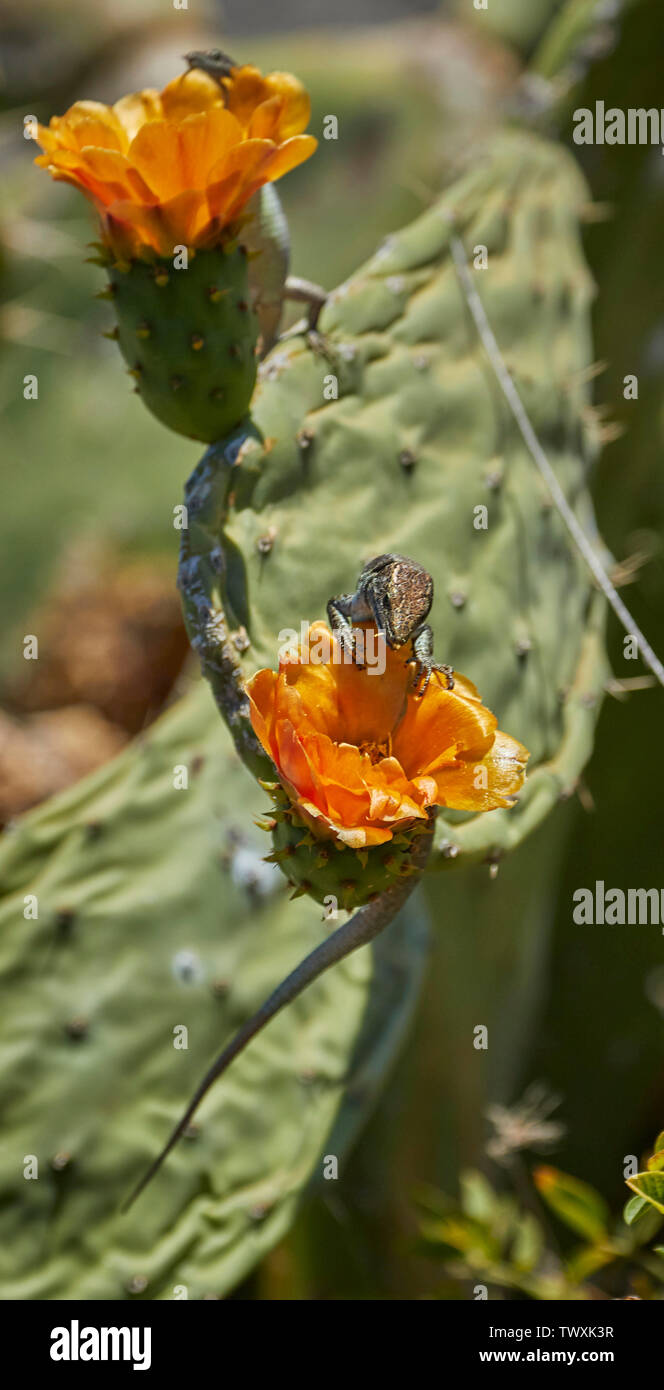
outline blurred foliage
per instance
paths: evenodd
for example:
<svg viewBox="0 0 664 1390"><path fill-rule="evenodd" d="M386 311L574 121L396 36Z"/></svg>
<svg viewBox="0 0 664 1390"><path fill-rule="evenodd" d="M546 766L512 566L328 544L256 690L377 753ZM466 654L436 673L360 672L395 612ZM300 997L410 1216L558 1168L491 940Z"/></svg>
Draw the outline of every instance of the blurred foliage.
<svg viewBox="0 0 664 1390"><path fill-rule="evenodd" d="M551 1166L538 1166L530 1174L521 1168L514 1176L517 1195L497 1192L483 1173L468 1169L460 1175L458 1202L432 1190L421 1194L419 1229L423 1250L441 1263L448 1278L437 1294L443 1298L500 1298L510 1294L545 1301L635 1297L646 1300L664 1301L664 1250L657 1246L649 1248L661 1227L664 1207L651 1196L641 1202L637 1210L629 1203L622 1218L613 1219L602 1196L589 1184ZM662 1174L653 1172L628 1180L629 1187L641 1192L644 1178L661 1179ZM546 1208L556 1217L556 1227L551 1229ZM569 1232L582 1243L569 1240ZM557 1223L564 1228L561 1239Z"/></svg>

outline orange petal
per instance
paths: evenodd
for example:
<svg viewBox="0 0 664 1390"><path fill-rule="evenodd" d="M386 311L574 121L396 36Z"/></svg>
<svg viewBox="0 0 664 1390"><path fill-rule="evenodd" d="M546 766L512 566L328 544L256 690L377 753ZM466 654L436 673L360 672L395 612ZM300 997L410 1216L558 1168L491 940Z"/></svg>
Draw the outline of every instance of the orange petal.
<svg viewBox="0 0 664 1390"><path fill-rule="evenodd" d="M277 674L269 669L262 669L245 684L250 703L250 715L253 728L265 751L274 757L274 727L277 686Z"/></svg>
<svg viewBox="0 0 664 1390"><path fill-rule="evenodd" d="M255 109L272 95L260 70L250 65L247 65L234 70L226 87L228 109L237 117L244 129L248 128Z"/></svg>
<svg viewBox="0 0 664 1390"><path fill-rule="evenodd" d="M189 117L180 125L180 153L183 187L204 188L211 180L207 177L225 151L238 147L242 139L242 129L234 116L221 106Z"/></svg>
<svg viewBox="0 0 664 1390"><path fill-rule="evenodd" d="M298 135L275 147L272 155L266 166L267 181L275 181L310 157L317 148L318 143L314 136L307 135Z"/></svg>
<svg viewBox="0 0 664 1390"><path fill-rule="evenodd" d="M164 111L160 94L154 89L146 89L140 92L126 95L113 104L112 110L124 134L126 150L142 125L149 121L158 120L164 118Z"/></svg>
<svg viewBox="0 0 664 1390"><path fill-rule="evenodd" d="M165 201L176 196L186 188L182 173L180 140L178 127L170 121L158 120L141 126L129 147L128 156L159 200Z"/></svg>
<svg viewBox="0 0 664 1390"><path fill-rule="evenodd" d="M122 152L127 147L121 126L112 109L102 103L93 101L81 101L76 103L61 117L53 117L48 128L48 134L58 147L65 149L81 150L86 144Z"/></svg>
<svg viewBox="0 0 664 1390"><path fill-rule="evenodd" d="M309 95L302 83L292 74L284 72L272 72L265 77L265 84L270 97L277 96L281 99L281 114L278 130L278 137L281 141L300 134L305 128L309 120L311 107Z"/></svg>
<svg viewBox="0 0 664 1390"><path fill-rule="evenodd" d="M172 80L161 92L161 103L164 117L169 121L178 122L189 116L224 104L222 92L216 80L208 74L198 69L190 69Z"/></svg>
<svg viewBox="0 0 664 1390"><path fill-rule="evenodd" d="M432 681L422 699L410 695L404 716L395 733L392 749L410 776L434 774L436 768L462 751L481 759L490 747L497 724L496 717L477 700L458 693L456 689L448 691Z"/></svg>
<svg viewBox="0 0 664 1390"><path fill-rule="evenodd" d="M155 199L150 189L126 157L118 152L101 149L85 148L81 153L83 171L89 180L89 186L103 190L103 202L108 205L117 200L134 198L138 201L153 203Z"/></svg>
<svg viewBox="0 0 664 1390"><path fill-rule="evenodd" d="M279 137L279 123L282 112L282 102L279 97L275 96L256 107L251 116L247 131L250 138L265 138L276 141Z"/></svg>
<svg viewBox="0 0 664 1390"><path fill-rule="evenodd" d="M204 193L197 191L184 192L163 204L149 205L133 203L127 201L116 203L106 210L104 221L111 244L119 255L127 254L120 248L132 246L150 248L163 258L172 256L174 247L181 244L192 245L207 225L208 213Z"/></svg>
<svg viewBox="0 0 664 1390"><path fill-rule="evenodd" d="M454 809L480 812L511 805L511 799L518 794L524 782L526 762L529 756L528 751L517 741L498 730L491 748L483 758L477 761L462 759L432 774L437 786L439 803Z"/></svg>

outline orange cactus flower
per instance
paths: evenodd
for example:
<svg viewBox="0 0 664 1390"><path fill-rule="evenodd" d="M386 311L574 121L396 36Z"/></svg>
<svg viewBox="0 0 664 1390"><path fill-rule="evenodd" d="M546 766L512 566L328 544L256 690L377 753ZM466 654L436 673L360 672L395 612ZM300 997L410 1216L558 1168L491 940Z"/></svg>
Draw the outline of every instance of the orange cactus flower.
<svg viewBox="0 0 664 1390"><path fill-rule="evenodd" d="M171 81L161 92L150 89L123 97L111 107L95 101L78 101L62 116L52 118L48 127L39 126L36 138L44 152L34 161L57 179L76 185L93 202L101 218L103 239L116 256L124 260L153 254L170 256L175 245L206 249L220 243L252 195L264 184L277 179L312 155L318 141L303 133L310 113L309 97L299 81L286 72L263 75L254 67L239 67L224 81L224 91L208 73L191 69Z"/></svg>
<svg viewBox="0 0 664 1390"><path fill-rule="evenodd" d="M279 671L261 669L247 684L253 729L277 767L278 774L296 809L316 837L335 839L356 850L389 841L395 832L426 818L426 808L436 805L478 812L511 805L523 783L528 752L519 742L498 730L496 717L482 704L475 685L455 673L453 690L435 673L422 699L412 689L412 668L404 664L404 652L387 649L383 675L344 660L342 649L323 622L310 627L308 643L280 662ZM313 660L323 649L325 643L330 660Z"/></svg>

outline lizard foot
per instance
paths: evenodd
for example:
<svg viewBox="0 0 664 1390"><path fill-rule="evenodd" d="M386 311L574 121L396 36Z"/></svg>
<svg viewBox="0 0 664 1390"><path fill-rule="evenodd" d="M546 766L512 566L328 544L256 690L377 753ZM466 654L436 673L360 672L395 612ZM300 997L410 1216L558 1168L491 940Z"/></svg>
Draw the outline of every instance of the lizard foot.
<svg viewBox="0 0 664 1390"><path fill-rule="evenodd" d="M448 664L441 664L434 662L424 662L415 657L416 669L412 685L416 698L421 699L425 694L434 671L441 673L446 679L446 690L454 689L453 667ZM411 664L413 657L405 665Z"/></svg>

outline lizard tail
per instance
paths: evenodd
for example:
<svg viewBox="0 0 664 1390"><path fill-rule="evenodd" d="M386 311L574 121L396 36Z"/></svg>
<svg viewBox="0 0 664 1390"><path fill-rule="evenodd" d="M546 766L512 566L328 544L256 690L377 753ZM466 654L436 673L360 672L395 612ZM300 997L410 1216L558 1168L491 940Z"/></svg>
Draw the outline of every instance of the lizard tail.
<svg viewBox="0 0 664 1390"><path fill-rule="evenodd" d="M362 908L310 953L277 987L261 1006L240 1028L224 1048L205 1074L187 1107L162 1149L123 1204L121 1210L126 1212L156 1174L166 1158L181 1137L203 1098L213 1084L227 1069L231 1063L278 1012L297 997L319 976L336 963L377 936L394 918L413 890L424 868L431 848L436 813L429 812L429 828L420 836L413 854L413 865L419 872L389 888L376 899Z"/></svg>

